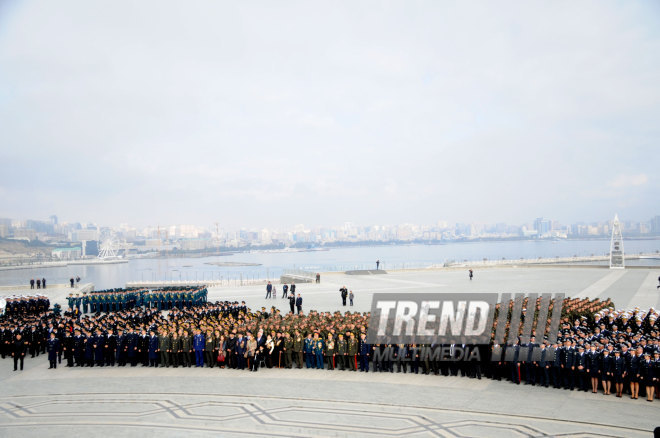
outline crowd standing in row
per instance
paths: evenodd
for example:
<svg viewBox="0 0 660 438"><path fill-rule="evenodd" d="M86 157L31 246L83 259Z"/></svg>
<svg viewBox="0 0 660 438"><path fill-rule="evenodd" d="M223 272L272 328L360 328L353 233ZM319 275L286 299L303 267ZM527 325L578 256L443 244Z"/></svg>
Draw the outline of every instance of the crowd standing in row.
<svg viewBox="0 0 660 438"><path fill-rule="evenodd" d="M206 302L206 296L189 306L177 307L176 294L184 294L179 304L185 306L187 291L126 291L118 290L97 295L136 295L135 306L122 308L98 307L94 315L82 314L74 305L62 315L44 311L14 312L0 319L0 349L3 357L13 355L15 369L22 368L25 355L37 356L47 351L51 368L56 368L64 356L67 366L136 366L234 368L256 371L261 367L334 369L367 372L404 372L476 378L508 379L514 383L597 392L601 387L604 395L610 394L613 381L615 393L620 397L626 389L634 400L642 386L650 402L656 394L660 369L660 349L657 310L614 311L610 301L564 300L564 317L557 343L551 345L540 336L538 344L533 336L526 344L477 346L480 360L462 360L454 354L466 345L372 345L366 342L369 313L290 312L285 315L275 308L250 311L244 302ZM490 361L496 349L513 350L512 360ZM145 299L154 294L160 297L160 307ZM435 354L438 349L448 352L450 361ZM168 292L173 306L168 312L161 311L169 305ZM554 358L550 359L550 347L556 348ZM541 354L534 358L533 352L538 349Z"/></svg>
<svg viewBox="0 0 660 438"><path fill-rule="evenodd" d="M178 288L168 288L156 290L140 289L115 289L79 294L70 294L67 300L69 308L83 314L101 312L105 313L129 309L136 307L156 308L160 311L175 308L184 308L199 305L206 302L208 293L206 288L192 287L180 287Z"/></svg>

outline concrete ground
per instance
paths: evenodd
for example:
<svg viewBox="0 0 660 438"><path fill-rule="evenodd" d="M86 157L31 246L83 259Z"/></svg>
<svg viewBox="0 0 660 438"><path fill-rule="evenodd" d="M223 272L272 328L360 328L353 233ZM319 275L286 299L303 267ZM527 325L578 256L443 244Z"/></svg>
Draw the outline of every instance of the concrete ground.
<svg viewBox="0 0 660 438"><path fill-rule="evenodd" d="M660 400L648 404L642 395L638 401L582 392L548 389L488 380L390 373L364 373L344 371L263 369L256 373L233 370L182 368L63 368L49 371L45 356L26 359L25 370L14 372L9 359L0 360L0 436L69 436L73 433L89 436L217 436L281 436L292 437L323 436L370 437L393 436L485 437L540 436L590 437L595 436L648 437L655 426L660 426ZM343 310L338 289L344 284L356 294L355 311L369 311L372 292L563 292L570 296L611 297L619 307L658 307L660 299L656 286L659 269L613 271L595 268L501 268L476 271L472 282L464 271L406 271L370 276L350 276L342 274L322 274L322 284L300 284L305 310ZM275 305L285 311L287 304L281 298L266 301L264 285L233 288L212 288L209 299L244 300L251 308ZM51 300L65 305L69 289L48 289Z"/></svg>
<svg viewBox="0 0 660 438"><path fill-rule="evenodd" d="M312 283L297 284L297 291L303 295L303 310L333 311L338 309L362 312L370 310L372 293L376 292L399 293L546 293L564 293L567 297L612 298L618 308L636 307L647 308L660 306L660 290L656 289L660 268L613 270L594 267L507 267L476 270L473 281L469 281L467 270L443 269L394 271L384 275L348 275L341 273L322 273L320 284ZM251 308L275 306L282 310L288 310L288 301L279 298L265 300L265 285L253 285L231 289L218 287L209 290L209 299L245 300ZM354 292L355 298L353 307L342 307L339 289L344 285ZM281 296L281 284L276 284L278 295Z"/></svg>

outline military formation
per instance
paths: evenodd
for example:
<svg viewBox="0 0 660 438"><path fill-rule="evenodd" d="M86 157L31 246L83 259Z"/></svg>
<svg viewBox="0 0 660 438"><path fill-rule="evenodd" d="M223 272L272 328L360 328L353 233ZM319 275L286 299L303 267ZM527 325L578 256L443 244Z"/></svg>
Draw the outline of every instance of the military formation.
<svg viewBox="0 0 660 438"><path fill-rule="evenodd" d="M137 307L153 308L159 311L197 306L206 302L208 293L206 288L182 287L184 288L168 288L156 290L140 289L116 289L77 294L70 293L67 299L69 310L85 314L90 313L104 313L127 310Z"/></svg>
<svg viewBox="0 0 660 438"><path fill-rule="evenodd" d="M31 295L27 296L13 296L5 297L6 304L5 313L8 316L14 316L38 314L45 312L50 308L50 300L45 295Z"/></svg>
<svg viewBox="0 0 660 438"><path fill-rule="evenodd" d="M282 313L274 307L251 311L244 302L207 302L204 289L150 291L143 290L99 292L98 296L134 295L134 306L100 307L92 314L80 313L73 307L60 316L52 312L36 314L16 314L0 318L0 338L3 356L48 353L50 368L55 368L64 360L69 367L128 366L234 368L255 372L262 368L298 368L371 372L408 373L476 378L508 379L513 383L598 392L620 396L625 392L636 400L640 387L649 401L660 394L657 387L660 374L658 314L656 310L615 311L608 301L568 299L564 301L562 324L557 343L551 346L544 338L537 343L533 337L528 344L476 346L477 359L455 356L466 345L373 345L366 342L369 313L334 312ZM511 361L490 361L495 348L511 349L514 353ZM554 346L557 352L551 361L545 351ZM192 305L187 306L187 294L192 294ZM533 358L531 351L540 350L539 358ZM435 354L439 349L449 356ZM195 300L196 292L204 295Z"/></svg>
<svg viewBox="0 0 660 438"><path fill-rule="evenodd" d="M546 352L550 346L546 340L537 343L533 337L527 344L517 343L506 348L513 349L513 361L496 363L493 378L500 380L505 377L515 384L526 384L598 393L600 388L603 394L612 395L612 389L619 399L625 393L633 399L639 399L640 388L648 401L660 396L660 327L658 323L659 312L655 309L643 310L638 308L618 311L613 307L607 307L589 316L578 316L572 321L565 317L556 341L552 346L557 352L552 356ZM540 360L533 360L534 349L541 349Z"/></svg>

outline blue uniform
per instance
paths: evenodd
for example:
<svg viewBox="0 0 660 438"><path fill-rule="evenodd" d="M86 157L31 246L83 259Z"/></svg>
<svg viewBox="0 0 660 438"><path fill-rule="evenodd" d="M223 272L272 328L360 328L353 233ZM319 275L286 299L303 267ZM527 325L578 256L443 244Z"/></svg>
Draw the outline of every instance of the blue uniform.
<svg viewBox="0 0 660 438"><path fill-rule="evenodd" d="M158 358L158 337L154 335L149 337L148 351L148 355L150 366L156 366L156 362Z"/></svg>
<svg viewBox="0 0 660 438"><path fill-rule="evenodd" d="M193 348L195 353L196 363L196 367L203 367L204 363L204 357L203 352L205 345L205 338L203 334L196 334L193 339Z"/></svg>
<svg viewBox="0 0 660 438"><path fill-rule="evenodd" d="M314 344L314 340L309 338L305 338L303 347L303 351L305 356L306 366L306 368L311 368L313 364L314 355L313 352Z"/></svg>
<svg viewBox="0 0 660 438"><path fill-rule="evenodd" d="M316 368L319 369L323 369L324 367L323 353L324 349L324 341L321 339L313 340L313 351L315 356Z"/></svg>
<svg viewBox="0 0 660 438"><path fill-rule="evenodd" d="M47 347L48 357L50 364L50 368L56 368L57 362L58 354L60 350L60 342L58 338L52 338L47 341Z"/></svg>

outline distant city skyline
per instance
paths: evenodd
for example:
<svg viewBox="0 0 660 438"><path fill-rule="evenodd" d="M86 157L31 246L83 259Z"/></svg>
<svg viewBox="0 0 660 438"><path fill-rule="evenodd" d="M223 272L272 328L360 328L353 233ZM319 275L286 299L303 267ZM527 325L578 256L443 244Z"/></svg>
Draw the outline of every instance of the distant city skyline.
<svg viewBox="0 0 660 438"><path fill-rule="evenodd" d="M660 3L611 1L507 3L422 2L334 2L330 3L201 1L183 6L171 0L115 1L103 6L84 0L39 1L4 1L0 8L0 217L43 218L55 213L61 220L142 226L162 224L223 224L227 229L288 227L299 223L330 227L349 221L359 224L495 223L521 224L543 215L563 223L602 221L614 216L641 221L655 216L660 192L658 141L660 134L660 56Z"/></svg>

